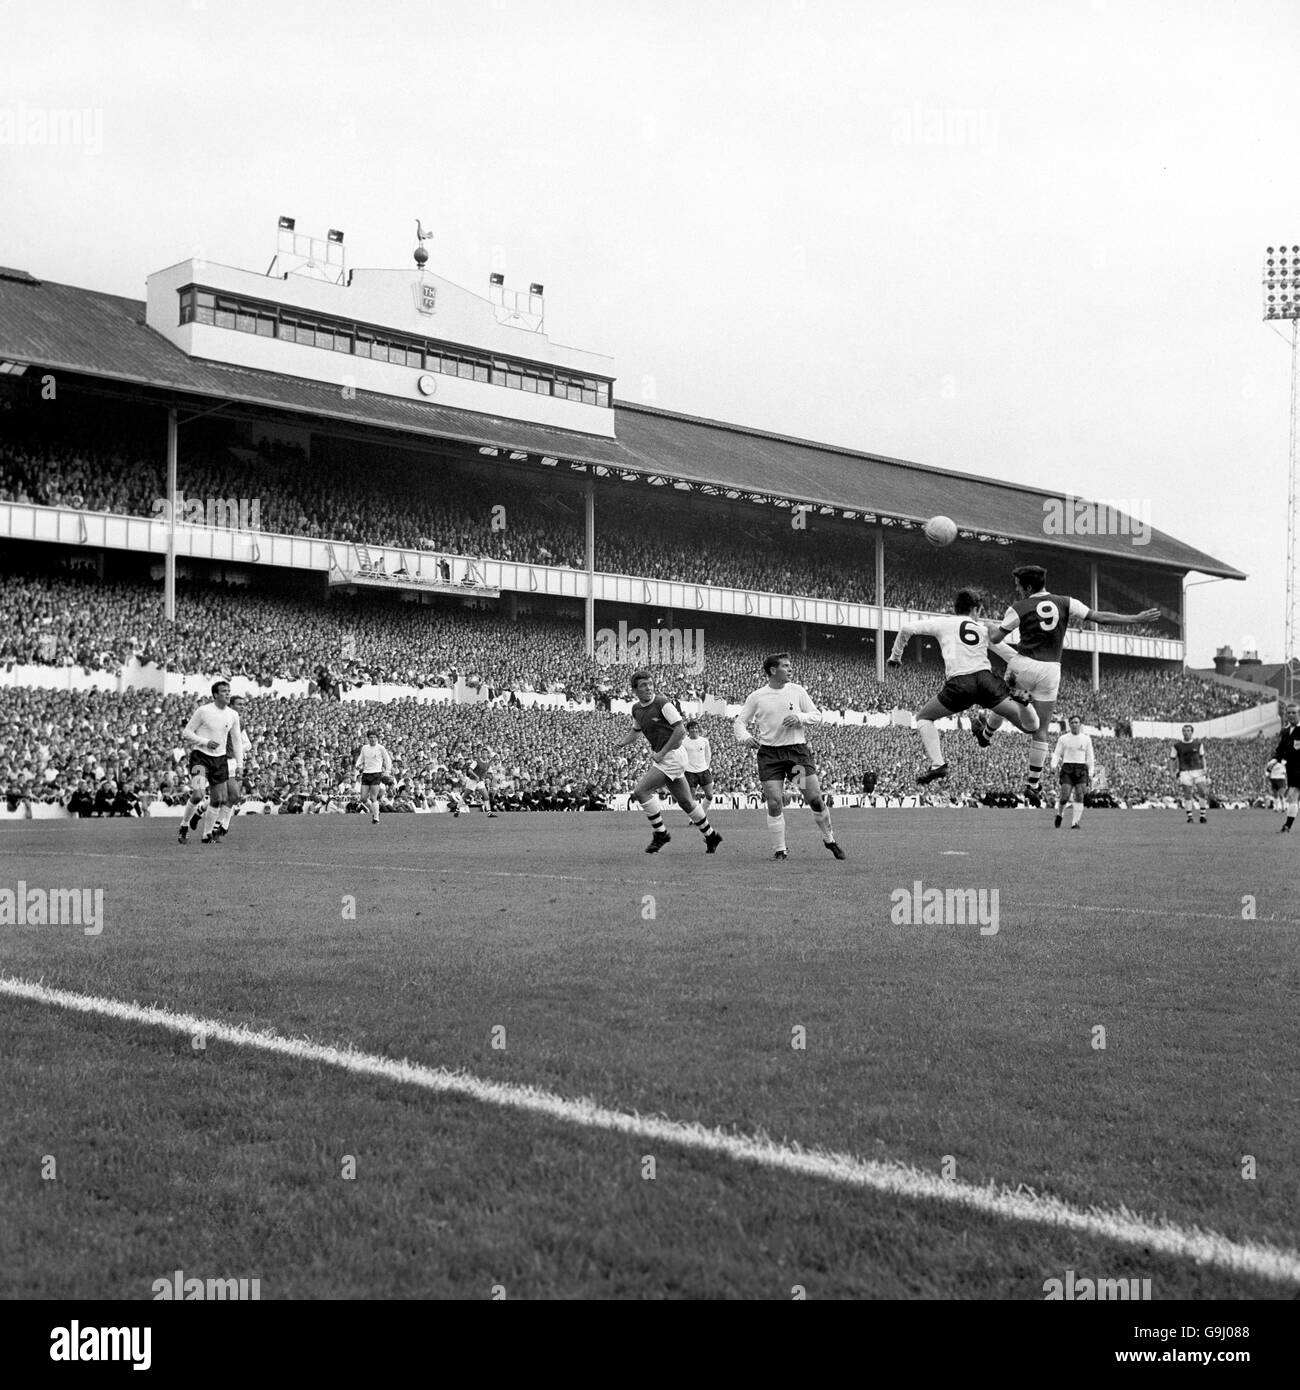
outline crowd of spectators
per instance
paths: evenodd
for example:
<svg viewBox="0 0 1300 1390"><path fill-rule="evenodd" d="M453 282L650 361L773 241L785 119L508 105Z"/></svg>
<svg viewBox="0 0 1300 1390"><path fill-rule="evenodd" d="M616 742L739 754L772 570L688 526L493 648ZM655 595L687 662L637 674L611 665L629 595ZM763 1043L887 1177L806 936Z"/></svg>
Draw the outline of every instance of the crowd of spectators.
<svg viewBox="0 0 1300 1390"><path fill-rule="evenodd" d="M579 480L559 473L541 480L495 467L488 459L476 470L461 462L413 458L408 452L367 448L362 457L328 453L310 458L299 446L263 438L255 447L200 445L183 449L177 475L180 492L191 499L243 498L256 503L260 530L334 541L573 568L585 566L584 502ZM595 567L600 571L848 602L875 603L875 535L871 527L806 513L797 528L789 511L684 498L670 489L647 490L603 483L597 493ZM19 433L0 442L0 498L154 517L166 492L160 450L116 441L114 450ZM1010 574L1016 563L1043 558L1026 547L960 542L949 550L934 550L914 531L893 527L885 532L885 605L916 611L948 611L956 588L974 585L987 595L987 612L1000 614L1014 597ZM1102 569L1098 606L1119 612L1161 605L1166 616L1153 625L1124 629L1135 634L1178 638L1177 581L1125 584ZM1062 554L1052 559L1048 580L1056 591L1090 601L1088 565ZM657 524L645 526L648 506Z"/></svg>
<svg viewBox="0 0 1300 1390"><path fill-rule="evenodd" d="M609 712L493 705L433 704L406 699L380 704L266 695L248 699L242 720L252 743L243 778L249 795L269 803L347 801L356 794L355 759L365 730L376 725L394 760L394 798L419 806L457 792L461 770L471 757L489 762L498 792L562 810L630 791L644 767L644 749L620 750L629 719ZM0 788L12 809L26 800L61 803L81 814L133 814L156 798L174 805L186 799L187 754L179 734L196 704L195 698L147 692L54 691L25 687L0 690ZM903 726L822 725L811 737L824 786L838 794L863 791L863 776L871 774L876 795L915 796L914 774L923 761L916 733ZM954 730L943 737L951 774L942 787L931 789L939 801L972 801L1021 788L1024 782L1026 742L1021 735L1000 734L988 750L980 750L967 731ZM1174 792L1167 741L1117 737L1095 739L1101 786L1129 803ZM1216 796L1247 799L1263 794L1263 768L1272 750L1272 740L1209 741L1207 762ZM737 744L725 717L703 716L703 731L711 739L718 790L746 794L759 791L753 754Z"/></svg>
<svg viewBox="0 0 1300 1390"><path fill-rule="evenodd" d="M521 607L518 621L457 603L419 604L384 595L333 596L327 604L230 585L178 585L175 623L165 622L158 587L140 583L102 583L79 577L0 575L0 607L10 619L0 636L0 663L55 665L116 672L133 659L170 671L242 675L267 686L274 680L310 680L323 663L339 687L389 683L452 688L460 677L473 677L500 699L523 693L559 693L576 702L594 698L601 704L626 693L632 663L586 658L581 623ZM1101 689L1093 692L1077 666L1066 663L1059 706L1098 726L1130 726L1134 720L1201 720L1262 703L1253 693L1174 670L1162 670L1106 659ZM874 634L843 629L831 634L810 633L808 650L794 653L801 681L819 705L832 710L882 711L917 708L942 682L934 639L914 639L908 662L882 684L875 679ZM689 662L656 667L665 686L685 698L714 697L739 704L762 679L761 662L767 648L710 623Z"/></svg>

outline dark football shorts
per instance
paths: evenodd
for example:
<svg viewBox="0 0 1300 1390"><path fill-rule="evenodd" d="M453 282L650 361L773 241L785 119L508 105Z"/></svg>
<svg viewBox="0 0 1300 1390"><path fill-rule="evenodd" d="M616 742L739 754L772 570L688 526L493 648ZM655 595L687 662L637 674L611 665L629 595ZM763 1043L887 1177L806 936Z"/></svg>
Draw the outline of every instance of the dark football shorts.
<svg viewBox="0 0 1300 1390"><path fill-rule="evenodd" d="M696 772L688 770L685 774L689 788L693 790L703 787L707 789L711 789L713 780L711 770L706 769L700 772Z"/></svg>
<svg viewBox="0 0 1300 1390"><path fill-rule="evenodd" d="M801 771L806 776L816 776L816 767L806 742L780 746L760 745L757 756L757 770L760 782L772 780L787 781Z"/></svg>
<svg viewBox="0 0 1300 1390"><path fill-rule="evenodd" d="M948 679L938 693L937 698L944 707L954 714L965 710L975 703L990 709L1010 697L1010 690L1003 679L986 670L956 676Z"/></svg>
<svg viewBox="0 0 1300 1390"><path fill-rule="evenodd" d="M1090 778L1086 764L1079 763L1063 762L1060 769L1060 781L1062 785L1088 785Z"/></svg>
<svg viewBox="0 0 1300 1390"><path fill-rule="evenodd" d="M216 786L226 782L229 774L229 759L227 754L211 755L193 749L190 754L189 765L190 776L201 769L204 773L209 786Z"/></svg>
<svg viewBox="0 0 1300 1390"><path fill-rule="evenodd" d="M361 782L363 787L383 784L385 775L381 772L369 772L362 775Z"/></svg>

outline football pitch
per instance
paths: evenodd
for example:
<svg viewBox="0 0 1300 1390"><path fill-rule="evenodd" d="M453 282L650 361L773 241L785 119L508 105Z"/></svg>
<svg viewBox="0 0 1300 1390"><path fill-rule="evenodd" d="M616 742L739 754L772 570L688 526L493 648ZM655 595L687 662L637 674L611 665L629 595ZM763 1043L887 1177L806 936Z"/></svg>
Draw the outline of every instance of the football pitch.
<svg viewBox="0 0 1300 1390"><path fill-rule="evenodd" d="M0 1214L0 1297L150 1299L163 1278L258 1279L261 1298L1040 1298L1052 1278L1150 1279L1152 1298L1294 1298L1300 1285L1296 858L1300 842L1265 811L1220 814L1190 827L1181 813L1089 811L1080 830L1054 829L1049 811L836 811L845 863L826 854L807 811L787 811L789 862L773 863L761 812L718 813L725 842L714 857L673 807L670 846L650 857L643 815L383 816L239 817L224 844L178 846L175 820L0 824L0 891L103 890L97 924L0 924Z"/></svg>

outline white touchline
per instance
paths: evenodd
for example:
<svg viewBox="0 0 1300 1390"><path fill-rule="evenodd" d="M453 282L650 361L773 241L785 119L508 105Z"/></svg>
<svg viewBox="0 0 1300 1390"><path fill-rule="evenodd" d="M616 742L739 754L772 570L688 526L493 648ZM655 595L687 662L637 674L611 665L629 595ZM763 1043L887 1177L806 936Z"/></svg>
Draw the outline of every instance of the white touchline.
<svg viewBox="0 0 1300 1390"><path fill-rule="evenodd" d="M980 1187L941 1177L904 1165L730 1134L703 1125L613 1111L587 1099L571 1100L534 1087L485 1081L468 1074L275 1035L167 1010L51 988L37 983L0 975L0 994L204 1038L418 1086L437 1093L460 1095L483 1103L534 1113L556 1121L628 1135L912 1200L935 1201L1003 1218L1074 1231L1277 1282L1300 1284L1300 1252L1253 1242L1237 1242L1217 1233L1100 1209L1086 1210L1028 1191Z"/></svg>

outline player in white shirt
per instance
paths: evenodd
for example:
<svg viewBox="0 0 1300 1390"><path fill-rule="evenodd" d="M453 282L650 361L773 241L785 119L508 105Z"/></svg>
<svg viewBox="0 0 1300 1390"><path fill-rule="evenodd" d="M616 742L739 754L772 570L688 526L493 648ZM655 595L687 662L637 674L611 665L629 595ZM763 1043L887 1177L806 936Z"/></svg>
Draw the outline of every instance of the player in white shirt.
<svg viewBox="0 0 1300 1390"><path fill-rule="evenodd" d="M1286 764L1282 760L1275 758L1269 760L1265 770L1270 792L1271 808L1275 813L1285 811L1288 778Z"/></svg>
<svg viewBox="0 0 1300 1390"><path fill-rule="evenodd" d="M1064 805L1072 801L1072 829L1079 827L1084 808L1084 799L1095 770L1094 750L1090 736L1081 732L1081 718L1073 715L1069 720L1069 732L1061 734L1057 741L1051 760L1053 770L1059 769L1060 780L1054 825L1058 828L1062 825Z"/></svg>
<svg viewBox="0 0 1300 1390"><path fill-rule="evenodd" d="M228 773L226 802L218 810L212 835L214 840L222 839L227 835L233 818L245 794L241 780L248 754L251 750L251 741L242 726L245 715L245 696L232 694L230 698L230 707L240 717L240 728L231 730L227 742Z"/></svg>
<svg viewBox="0 0 1300 1390"><path fill-rule="evenodd" d="M915 713L916 726L931 766L915 778L922 785L948 775L948 765L943 756L936 719L954 716L976 704L1010 719L1030 735L1039 727L1033 707L1018 702L1004 681L993 673L989 659L988 625L981 620L982 600L976 591L964 587L955 595L953 615L929 619L907 620L898 633L886 665L895 669L901 666L902 656L913 634L934 636L939 643L947 678L939 693ZM986 734L972 724L972 731L983 747L990 742Z"/></svg>
<svg viewBox="0 0 1300 1390"><path fill-rule="evenodd" d="M767 827L776 860L787 860L784 811L784 782L802 772L804 795L828 851L839 861L847 857L834 838L830 812L822 798L815 764L806 741L805 724L820 722L822 716L804 688L791 680L792 668L789 653L781 652L767 656L762 664L769 683L751 694L733 724L736 739L744 746L758 747L757 767L767 809ZM750 734L750 723L757 725L757 739Z"/></svg>
<svg viewBox="0 0 1300 1390"><path fill-rule="evenodd" d="M238 713L229 706L230 684L225 680L219 680L212 685L212 701L195 710L182 733L182 741L189 750L190 800L182 815L178 841L185 844L189 831L189 819L201 806L206 793L209 805L202 817L202 844L213 843L212 831L217 811L226 802L229 767L228 747L232 732L238 738L242 733Z"/></svg>
<svg viewBox="0 0 1300 1390"><path fill-rule="evenodd" d="M713 785L711 766L711 741L702 734L699 720L689 719L686 723L686 736L681 746L686 760L686 777L689 786L706 812L711 805Z"/></svg>
<svg viewBox="0 0 1300 1390"><path fill-rule="evenodd" d="M362 793L363 800L370 808L372 824L378 825L380 812L380 794L386 778L392 775L392 761L388 750L379 742L377 730L369 729L354 766L361 773Z"/></svg>

